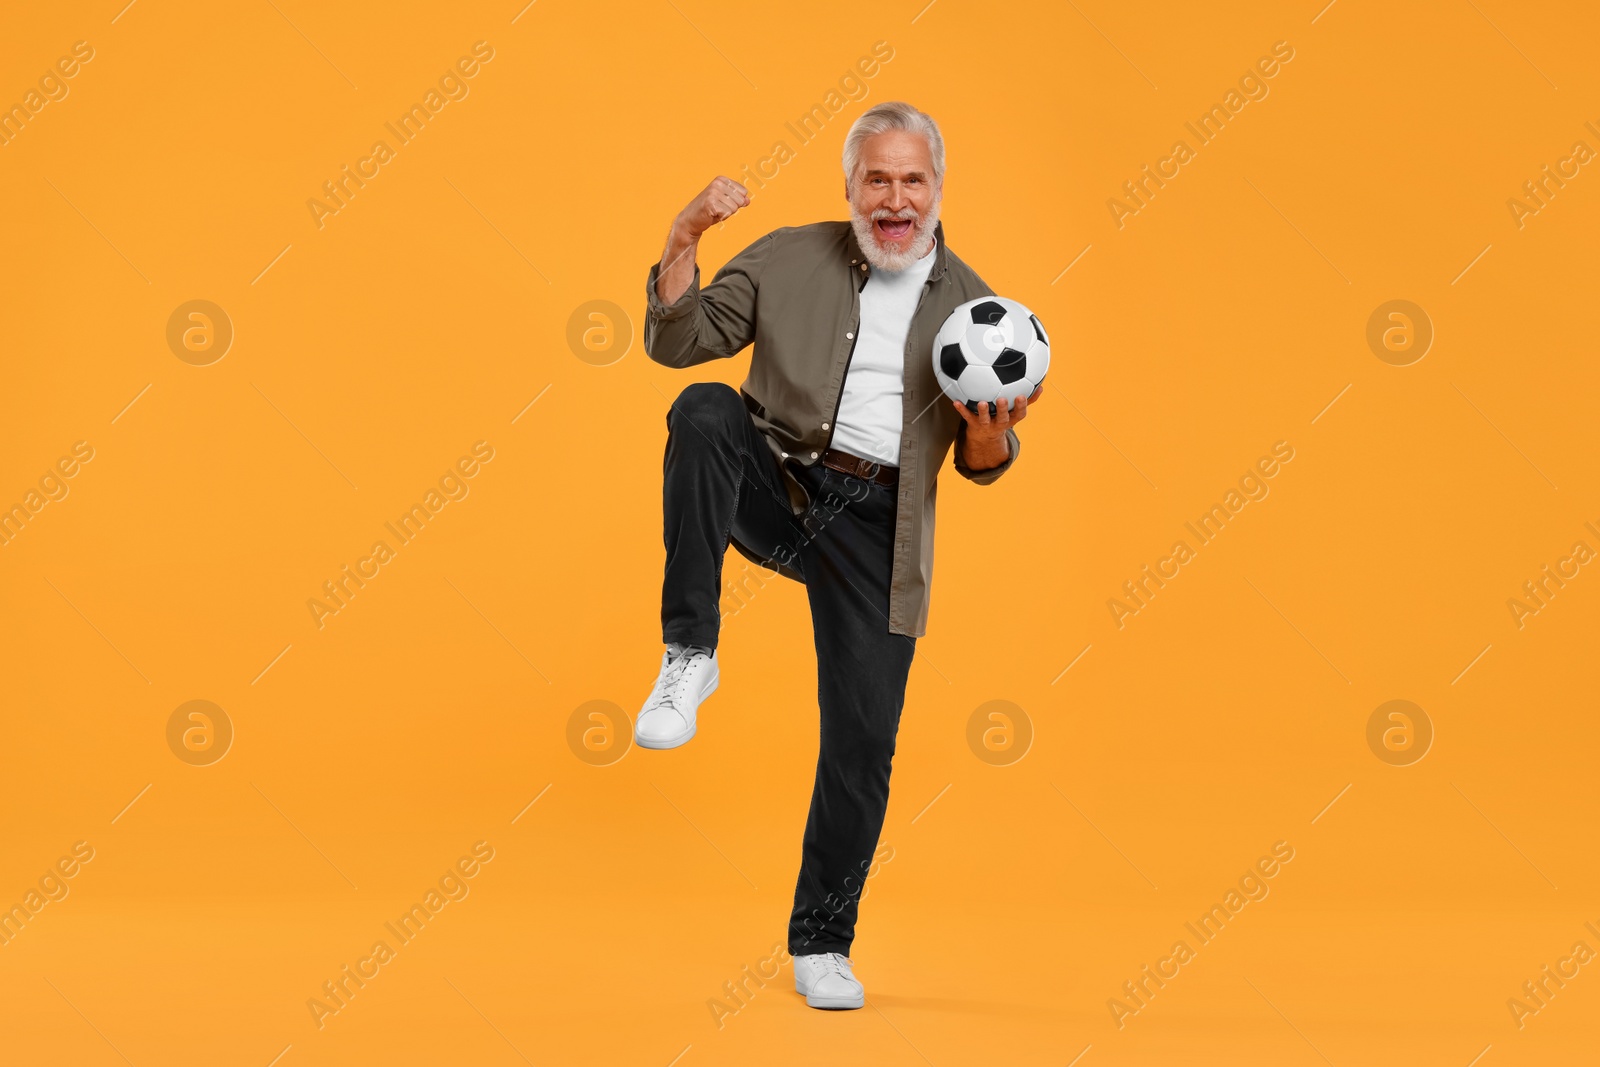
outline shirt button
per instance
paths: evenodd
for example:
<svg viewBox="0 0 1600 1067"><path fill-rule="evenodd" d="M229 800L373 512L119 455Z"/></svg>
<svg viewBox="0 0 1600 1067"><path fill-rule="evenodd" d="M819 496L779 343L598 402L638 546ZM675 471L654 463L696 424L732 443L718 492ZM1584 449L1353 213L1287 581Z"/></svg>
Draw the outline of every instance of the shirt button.
<svg viewBox="0 0 1600 1067"><path fill-rule="evenodd" d="M827 430L829 427L829 423L825 422L821 426L822 430Z"/></svg>
<svg viewBox="0 0 1600 1067"><path fill-rule="evenodd" d="M782 452L781 455L782 458L788 458L789 454L786 452Z"/></svg>
<svg viewBox="0 0 1600 1067"><path fill-rule="evenodd" d="M867 263L862 263L860 266L861 271L865 272L868 268Z"/></svg>
<svg viewBox="0 0 1600 1067"><path fill-rule="evenodd" d="M818 453L813 451L810 455L813 460L818 459Z"/></svg>
<svg viewBox="0 0 1600 1067"><path fill-rule="evenodd" d="M847 332L846 337L848 339L853 339L854 335L853 332Z"/></svg>

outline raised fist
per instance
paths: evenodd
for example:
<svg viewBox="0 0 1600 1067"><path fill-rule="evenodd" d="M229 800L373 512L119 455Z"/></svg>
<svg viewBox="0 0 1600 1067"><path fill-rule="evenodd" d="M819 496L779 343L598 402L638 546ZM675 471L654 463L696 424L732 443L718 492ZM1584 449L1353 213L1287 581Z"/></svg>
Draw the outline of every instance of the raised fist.
<svg viewBox="0 0 1600 1067"><path fill-rule="evenodd" d="M728 219L741 208L749 204L751 199L745 187L738 182L724 176L718 176L679 213L678 221L691 238L698 238L711 227Z"/></svg>

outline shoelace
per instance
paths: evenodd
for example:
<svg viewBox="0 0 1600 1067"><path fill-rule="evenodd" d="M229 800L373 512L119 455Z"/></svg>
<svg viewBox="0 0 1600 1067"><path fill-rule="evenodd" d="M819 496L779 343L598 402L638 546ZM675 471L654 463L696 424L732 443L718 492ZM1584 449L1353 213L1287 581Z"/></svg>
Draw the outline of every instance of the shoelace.
<svg viewBox="0 0 1600 1067"><path fill-rule="evenodd" d="M830 952L823 955L819 962L825 972L829 972L847 978L853 978L848 966L849 962L848 958L838 953Z"/></svg>
<svg viewBox="0 0 1600 1067"><path fill-rule="evenodd" d="M687 650L674 657L669 657L667 668L662 678L662 693L660 702L661 706L679 710L678 699L687 680L689 663L695 653Z"/></svg>

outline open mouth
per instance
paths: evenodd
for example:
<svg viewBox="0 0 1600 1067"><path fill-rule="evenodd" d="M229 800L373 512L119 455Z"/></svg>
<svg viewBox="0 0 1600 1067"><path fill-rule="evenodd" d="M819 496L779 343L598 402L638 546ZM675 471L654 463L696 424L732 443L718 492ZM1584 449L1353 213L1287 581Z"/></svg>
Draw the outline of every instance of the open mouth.
<svg viewBox="0 0 1600 1067"><path fill-rule="evenodd" d="M911 232L914 220L906 219L880 218L875 221L875 229L879 236L885 240L896 241L903 239Z"/></svg>

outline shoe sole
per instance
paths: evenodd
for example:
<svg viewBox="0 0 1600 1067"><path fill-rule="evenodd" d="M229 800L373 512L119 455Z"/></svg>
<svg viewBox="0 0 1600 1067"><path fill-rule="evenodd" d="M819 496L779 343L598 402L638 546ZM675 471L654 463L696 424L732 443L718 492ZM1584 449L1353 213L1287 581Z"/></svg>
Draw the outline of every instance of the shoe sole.
<svg viewBox="0 0 1600 1067"><path fill-rule="evenodd" d="M664 740L642 738L635 732L635 743L640 747L655 750L666 750L682 746L695 736L697 729L699 704L703 704L718 688L720 681L720 668L711 675L710 683L696 707L696 721L683 733Z"/></svg>
<svg viewBox="0 0 1600 1067"><path fill-rule="evenodd" d="M859 997L831 997L814 995L805 993L797 984L795 992L804 997L809 1007L826 1010L849 1010L858 1009L864 1006L864 989Z"/></svg>
<svg viewBox="0 0 1600 1067"><path fill-rule="evenodd" d="M806 996L806 1004L813 1008L828 1010L847 1010L858 1009L864 1006L864 993L861 998L855 999Z"/></svg>

